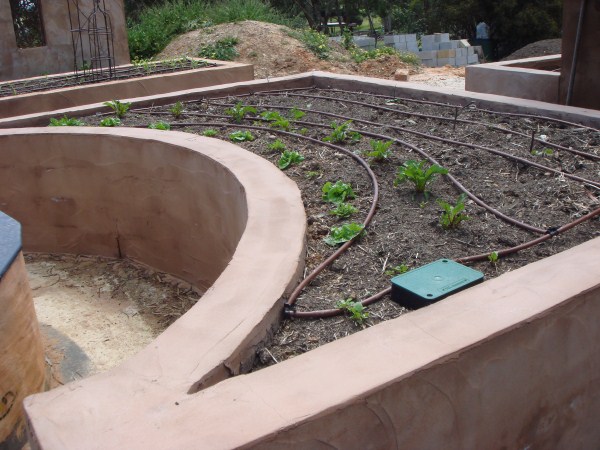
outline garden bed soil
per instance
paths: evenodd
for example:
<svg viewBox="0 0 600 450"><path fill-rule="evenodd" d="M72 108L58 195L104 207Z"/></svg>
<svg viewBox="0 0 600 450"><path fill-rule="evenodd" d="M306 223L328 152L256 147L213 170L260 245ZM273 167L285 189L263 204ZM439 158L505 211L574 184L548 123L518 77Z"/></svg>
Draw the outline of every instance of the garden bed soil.
<svg viewBox="0 0 600 450"><path fill-rule="evenodd" d="M149 61L131 65L114 67L112 74L107 68L103 71L84 71L77 73L67 73L56 75L4 82L0 83L0 98L18 95L34 93L111 81L116 81L178 72L202 68L216 67L215 63L200 60L185 58L178 58L169 60L154 62Z"/></svg>
<svg viewBox="0 0 600 450"><path fill-rule="evenodd" d="M312 281L301 294L295 306L297 311L332 309L343 299L362 300L390 286L391 269L402 264L412 269L442 258L456 259L483 254L482 260L469 264L491 278L564 250L600 235L598 216L531 248L502 257L493 264L485 255L522 244L584 216L600 207L600 134L597 130L538 118L490 113L470 105L463 108L342 91L309 89L291 92L268 93L184 103L184 114L176 118L169 112L170 106L132 110L123 118L122 125L144 127L156 121L170 122L171 128L201 135L210 129L216 131L216 138L228 140L231 132L250 129L256 140L237 144L277 164L281 154L268 148L278 139L304 156L305 160L284 172L297 183L302 193L308 223L306 275L335 251L323 241L331 228L351 221L360 223L365 220L373 199L373 185L365 169L346 153L320 143L332 130L331 123L352 119L351 127L364 135L358 143L336 144L356 155L362 155L371 150L369 132L381 135L378 139L399 139L417 147L442 165L474 195L508 216L540 229L541 233L525 230L505 222L471 200L467 200L465 213L470 217L456 229L446 230L440 224L441 207L437 200L455 203L460 191L445 177L439 177L430 185L428 198L416 194L409 183L394 185L397 168L408 160L420 161L425 158L407 146L394 142L388 159L380 163L366 157L378 181L379 201L375 215L364 236ZM366 309L370 317L360 324L343 315L326 319L308 320L295 318L284 320L268 342L257 351L257 368L284 360L383 321L405 314L407 310L386 297ZM252 113L237 125L226 111L240 101L245 105L254 105L258 112L275 111L288 118L292 107L307 112L299 121L291 122L291 134L281 133ZM348 201L359 210L349 219L339 219L329 213L334 206L322 200L322 185L339 180L351 184L357 198ZM411 131L490 148L523 158L520 162L479 149L415 135ZM82 118L88 125L96 125L106 114ZM583 152L583 156L550 146L556 144ZM529 160L545 167L540 169L523 163ZM589 182L574 181L570 176L585 177ZM532 131L537 139L531 149ZM422 117L426 114L442 118Z"/></svg>

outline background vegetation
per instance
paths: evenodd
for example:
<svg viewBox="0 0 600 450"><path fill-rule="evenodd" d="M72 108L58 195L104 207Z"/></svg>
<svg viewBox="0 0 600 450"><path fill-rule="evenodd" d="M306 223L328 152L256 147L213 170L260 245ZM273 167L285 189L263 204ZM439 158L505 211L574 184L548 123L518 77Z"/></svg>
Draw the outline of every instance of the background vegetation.
<svg viewBox="0 0 600 450"><path fill-rule="evenodd" d="M281 24L299 28L308 26L315 30L324 31L328 21L337 19L345 23L367 24L372 28L382 26L378 31L426 34L438 32L449 32L455 38L475 38L475 24L484 20L490 27L491 38L495 45L498 58L502 57L531 42L560 36L562 17L562 0L330 0L124 0L128 19L130 47L132 58L148 58L160 52L174 36L203 26L245 20L255 20Z"/></svg>

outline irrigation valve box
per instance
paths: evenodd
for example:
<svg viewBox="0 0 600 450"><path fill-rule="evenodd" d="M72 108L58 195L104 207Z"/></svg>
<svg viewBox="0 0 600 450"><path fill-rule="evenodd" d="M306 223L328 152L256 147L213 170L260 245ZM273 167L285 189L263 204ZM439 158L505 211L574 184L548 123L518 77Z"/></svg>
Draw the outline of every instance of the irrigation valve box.
<svg viewBox="0 0 600 450"><path fill-rule="evenodd" d="M409 309L416 309L426 306L483 281L484 277L483 273L447 259L441 259L392 278L392 300Z"/></svg>

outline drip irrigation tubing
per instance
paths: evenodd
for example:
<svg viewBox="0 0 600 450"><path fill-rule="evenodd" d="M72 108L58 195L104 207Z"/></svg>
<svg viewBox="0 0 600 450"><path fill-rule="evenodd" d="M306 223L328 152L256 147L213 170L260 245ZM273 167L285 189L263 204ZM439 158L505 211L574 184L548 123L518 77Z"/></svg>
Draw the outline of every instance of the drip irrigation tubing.
<svg viewBox="0 0 600 450"><path fill-rule="evenodd" d="M498 256L505 256L532 247L564 232L583 222L600 215L600 208L589 213L574 221L555 229L545 230L525 224L502 214L482 201L464 187L460 182L450 175L445 176L461 191L466 193L472 200L495 215L508 221L512 224L544 235L514 247L498 251ZM213 122L197 123L184 123L178 122L170 125L175 126L208 126L231 127L238 126L244 128L271 132L305 140L337 150L355 159L361 166L367 170L373 186L373 200L368 214L363 223L363 227L367 228L375 213L379 194L377 179L366 161L343 147L291 132L277 129L250 125ZM284 305L284 314L289 317L304 318L320 318L336 316L345 313L342 309L317 310L313 311L295 311L295 304L304 288L357 240L359 235L345 243L302 280L294 290ZM524 164L562 174L556 170L493 149L441 138L423 133L418 133L423 137L459 145L473 146L512 159L518 158ZM375 138L384 139L390 139L415 151L434 164L439 164L435 159L422 149L405 141L387 136L360 130L353 130ZM391 288L387 288L360 302L363 306L367 306L380 300L391 292ZM460 264L488 259L489 254L481 254L456 259ZM198 113L185 113L189 115L219 118L229 118L222 115ZM326 128L327 125L301 121L291 121L297 124ZM340 115L309 110L307 112L324 114L346 120L354 120ZM577 182L588 182L597 187L596 182L576 177ZM377 123L361 120L354 121L379 126ZM245 118L249 120L261 120L269 123L266 119L258 118ZM259 105L276 108L288 108L276 106ZM393 129L398 128L403 131L402 127L387 127ZM230 105L216 104L221 107Z"/></svg>
<svg viewBox="0 0 600 450"><path fill-rule="evenodd" d="M324 96L318 96L302 94L287 95L303 98L310 98L318 100L326 100L335 101L352 104L375 110L391 112L398 114L448 122L468 124L482 126L501 132L523 137L529 139L530 135L517 131L503 128L497 125L466 119L459 119L457 116L453 117L448 117L412 112L402 111L397 109L385 107L380 105L375 105L360 101L344 99L342 100ZM600 160L600 155L584 152L547 141L536 137L534 141L543 145L575 154L588 159ZM272 105L260 105L275 108L279 108L286 109L290 107L284 107ZM296 108L302 111L318 112L314 110ZM409 133L411 130L398 126ZM360 119L351 119L358 122ZM470 105L465 105L463 109Z"/></svg>
<svg viewBox="0 0 600 450"><path fill-rule="evenodd" d="M563 177L571 179L578 182L585 183L600 189L600 183L573 175L529 160L503 151L475 144L459 141L404 128L390 125L382 125L375 122L362 119L358 119L348 116L316 110L312 110L300 108L295 108L300 111L313 113L353 122L389 129L399 132L403 132L425 138L453 145L462 146L488 152L527 165L534 167L542 171L547 171ZM310 122L300 121L289 121L298 124L311 126L328 127L327 125ZM274 105L249 105L284 109L289 107L281 107ZM353 131L366 135L374 134L363 130L354 129ZM216 104L222 106L232 106L229 104Z"/></svg>
<svg viewBox="0 0 600 450"><path fill-rule="evenodd" d="M500 219L517 227L539 234L544 234L548 230L525 223L506 215L489 205L470 191L452 175L448 174L444 176L462 192L463 192L478 205ZM441 165L438 161L420 148L405 141L385 135L369 132L362 130L355 130L360 132L365 135L375 138L386 140L391 140L412 150L418 153L433 164ZM294 123L302 125L315 126L327 129L328 125L302 121L294 121ZM194 113L191 115L205 117L216 117L225 119L229 116L201 113ZM181 123L173 124L173 126L191 126L199 124L188 123L184 124ZM216 123L208 126L233 126L230 124ZM299 135L295 135L305 139L309 139L319 143L324 144L323 142ZM542 165L543 170L549 170L559 174L561 173ZM248 120L261 120L267 122L267 120L260 118L248 118ZM256 129L265 130L262 127L252 128ZM247 126L238 124L238 126L247 127ZM529 165L534 165L534 162Z"/></svg>
<svg viewBox="0 0 600 450"><path fill-rule="evenodd" d="M546 241L588 220L600 215L600 207L576 220L565 225L553 232L516 246L501 250L497 252L499 257L506 256L526 249ZM315 319L331 317L342 315L345 311L342 309L335 309L304 311L297 311L286 304L284 311L285 315L292 318ZM359 302L365 307L376 302L382 299L391 292L391 286ZM455 259L459 263L467 263L485 260L489 258L489 253Z"/></svg>

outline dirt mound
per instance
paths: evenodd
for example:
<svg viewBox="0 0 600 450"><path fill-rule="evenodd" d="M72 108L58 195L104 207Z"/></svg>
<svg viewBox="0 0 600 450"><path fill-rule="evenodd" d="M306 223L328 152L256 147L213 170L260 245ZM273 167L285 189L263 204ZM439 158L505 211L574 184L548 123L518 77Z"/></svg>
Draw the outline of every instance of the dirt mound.
<svg viewBox="0 0 600 450"><path fill-rule="evenodd" d="M292 30L284 26L254 21L245 21L237 23L229 23L193 31L175 38L156 59L168 59L183 56L196 56L200 46L213 43L221 39L229 37L237 38L239 42L236 46L239 55L234 61L254 64L256 78L264 78L288 75L316 70L350 74L356 74L381 78L392 79L396 70L400 68L409 69L413 74L419 71L408 66L393 55L386 55L376 60L369 60L359 64L353 61L348 51L338 44L331 43L332 49L328 60L321 60L304 47L303 43L291 36Z"/></svg>
<svg viewBox="0 0 600 450"><path fill-rule="evenodd" d="M546 39L529 44L501 60L505 61L542 56L557 54L561 54L561 39Z"/></svg>

